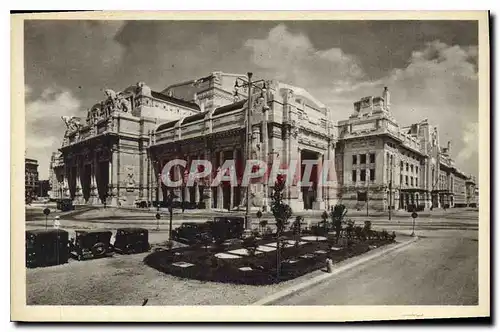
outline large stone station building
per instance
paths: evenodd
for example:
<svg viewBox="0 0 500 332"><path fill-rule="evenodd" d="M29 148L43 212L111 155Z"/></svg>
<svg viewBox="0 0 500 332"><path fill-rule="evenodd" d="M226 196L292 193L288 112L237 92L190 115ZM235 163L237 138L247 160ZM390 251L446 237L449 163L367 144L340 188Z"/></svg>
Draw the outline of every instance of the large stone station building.
<svg viewBox="0 0 500 332"><path fill-rule="evenodd" d="M139 202L155 202L157 191L160 201L165 200L168 192L173 191L177 200L187 202L198 208L231 210L241 208L246 204L246 188L239 184L233 187L224 182L215 188L209 185L221 165L227 160L234 159L237 177L241 178L247 156L261 160L270 165L276 162L286 165L293 161L314 160L319 166L312 167L310 184L301 183L306 167L302 165L295 181L287 188L286 197L294 211L309 209L324 210L340 200L350 208L386 210L389 206L402 210L412 204L433 207L468 205L475 190L475 181L456 168L451 157L451 142L444 148L440 146L438 129L426 120L401 128L391 114L389 92L386 87L380 97L366 97L354 103L353 113L346 119L337 122L331 118L329 109L304 89L273 80L260 80L252 92L249 106L247 91L243 89L235 96L234 89L236 80L246 79L246 75L214 72L205 77L169 86L160 92L152 91L143 81L118 93L107 89L105 98L88 110L86 119L62 117L67 127L61 148L51 159L51 182L53 198L72 198L76 204L106 204L116 206L133 206ZM213 172L208 179L196 181L194 186L169 188L158 181L163 166L172 159L192 160L201 159L212 161ZM271 187L264 182L250 184L250 205L252 209L268 210ZM177 166L171 173L173 179L182 179L185 170ZM319 179L321 166L328 169L328 186ZM249 151L247 155L247 123L251 123Z"/></svg>

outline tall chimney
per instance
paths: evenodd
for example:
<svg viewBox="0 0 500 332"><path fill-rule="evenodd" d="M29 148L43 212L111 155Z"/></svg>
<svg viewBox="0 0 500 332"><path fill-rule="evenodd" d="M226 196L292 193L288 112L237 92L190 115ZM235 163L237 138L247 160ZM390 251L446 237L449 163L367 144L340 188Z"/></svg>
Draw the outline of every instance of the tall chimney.
<svg viewBox="0 0 500 332"><path fill-rule="evenodd" d="M383 95L382 96L384 100L384 105L383 103L384 109L389 110L390 102L390 94L388 88L389 87L384 87Z"/></svg>
<svg viewBox="0 0 500 332"><path fill-rule="evenodd" d="M447 144L447 151L450 156L451 154L451 141L448 141Z"/></svg>

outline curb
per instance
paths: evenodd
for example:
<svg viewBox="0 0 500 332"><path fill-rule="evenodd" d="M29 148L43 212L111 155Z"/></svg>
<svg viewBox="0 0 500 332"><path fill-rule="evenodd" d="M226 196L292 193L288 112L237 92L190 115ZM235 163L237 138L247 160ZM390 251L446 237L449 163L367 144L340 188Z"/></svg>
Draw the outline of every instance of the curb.
<svg viewBox="0 0 500 332"><path fill-rule="evenodd" d="M273 294L257 301L249 305L269 305L280 300L317 285L343 272L365 263L373 259L378 258L389 253L403 248L417 241L419 238L417 236L407 241L394 246L366 256L340 267L332 272L321 275L318 276L300 284L293 286Z"/></svg>

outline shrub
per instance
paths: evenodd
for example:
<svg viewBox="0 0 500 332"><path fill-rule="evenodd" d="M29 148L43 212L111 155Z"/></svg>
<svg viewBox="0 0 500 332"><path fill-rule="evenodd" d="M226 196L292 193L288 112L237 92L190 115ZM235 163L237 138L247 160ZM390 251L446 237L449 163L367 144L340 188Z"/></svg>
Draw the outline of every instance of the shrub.
<svg viewBox="0 0 500 332"><path fill-rule="evenodd" d="M242 244L243 248L244 248L248 251L249 255L249 256L253 257L254 256L257 249L258 245L256 238L252 236L251 236L244 239Z"/></svg>
<svg viewBox="0 0 500 332"><path fill-rule="evenodd" d="M257 238L261 237L261 231L260 233L259 229L255 228L251 231L251 236L255 238Z"/></svg>
<svg viewBox="0 0 500 332"><path fill-rule="evenodd" d="M354 233L355 237L362 241L365 241L366 239L366 237L361 226L355 226L354 229Z"/></svg>
<svg viewBox="0 0 500 332"><path fill-rule="evenodd" d="M267 225L268 225L268 220L262 220L260 221L259 222L259 227L262 229L260 230L265 230Z"/></svg>
<svg viewBox="0 0 500 332"><path fill-rule="evenodd" d="M364 226L362 230L363 234L363 236L364 240L369 239L373 236L373 233L371 227L371 221L367 220L364 222Z"/></svg>
<svg viewBox="0 0 500 332"><path fill-rule="evenodd" d="M349 219L348 221L347 219L347 225L345 230L346 234L346 236L348 239L352 239L354 236L354 228L355 222L353 220Z"/></svg>
<svg viewBox="0 0 500 332"><path fill-rule="evenodd" d="M298 246L300 241L301 231L301 225L304 217L298 216L295 218L295 220L292 225L292 232L295 238L295 245Z"/></svg>
<svg viewBox="0 0 500 332"><path fill-rule="evenodd" d="M319 224L311 227L312 234L316 237L317 242L319 239L318 239L319 237L327 234L327 232L323 226L322 226L320 222Z"/></svg>
<svg viewBox="0 0 500 332"><path fill-rule="evenodd" d="M202 246L204 247L206 251L208 251L208 247L212 244L212 238L209 234L205 233L201 233L198 238L197 240L197 244Z"/></svg>

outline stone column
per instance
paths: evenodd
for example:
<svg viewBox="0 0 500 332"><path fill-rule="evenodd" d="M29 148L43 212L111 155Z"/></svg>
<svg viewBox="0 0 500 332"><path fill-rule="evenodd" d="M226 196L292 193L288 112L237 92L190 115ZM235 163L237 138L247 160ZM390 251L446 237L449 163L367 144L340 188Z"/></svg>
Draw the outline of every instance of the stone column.
<svg viewBox="0 0 500 332"><path fill-rule="evenodd" d="M222 182L218 185L217 190L217 207L218 209L222 209L224 208L224 204ZM220 151L215 154L217 155L219 162L219 166L217 167L222 167L224 160L224 151Z"/></svg>
<svg viewBox="0 0 500 332"><path fill-rule="evenodd" d="M235 200L235 189L231 183L230 184L230 209L233 209ZM232 151L232 153L234 164L234 172L236 172L236 163L237 151L235 146Z"/></svg>
<svg viewBox="0 0 500 332"><path fill-rule="evenodd" d="M118 145L114 144L110 152L111 156L110 155L110 160L111 164L109 170L110 171L109 178L110 195L109 196L110 206L118 206L119 199L118 176L119 170L118 151L117 146Z"/></svg>
<svg viewBox="0 0 500 332"><path fill-rule="evenodd" d="M69 168L67 164L65 163L63 171L63 190L61 199L62 198L70 198L69 179L68 181L69 173Z"/></svg>
<svg viewBox="0 0 500 332"><path fill-rule="evenodd" d="M198 179L195 185L195 202L198 204L200 201L200 194L199 181ZM198 153L197 159L200 160L201 158L199 154ZM195 171L197 171L196 169Z"/></svg>
<svg viewBox="0 0 500 332"><path fill-rule="evenodd" d="M316 192L316 196L314 204L313 209L318 210L324 210L325 208L325 203L323 199L323 180L321 175L323 166L323 154L318 153L316 181L317 181Z"/></svg>
<svg viewBox="0 0 500 332"><path fill-rule="evenodd" d="M180 165L175 165L174 168L174 181L182 180L182 171L180 167ZM181 187L178 186L178 187L173 188L173 191L176 197L178 198L174 198L173 201L180 202L182 201L182 196Z"/></svg>
<svg viewBox="0 0 500 332"><path fill-rule="evenodd" d="M208 210L212 209L212 192L211 183L213 179L212 180L212 175L212 171L208 177L207 176L208 180L204 188L204 197L205 209L209 209ZM205 151L204 156L205 154L205 160L207 160L211 161L211 151L207 148Z"/></svg>
<svg viewBox="0 0 500 332"><path fill-rule="evenodd" d="M94 205L98 204L100 203L97 190L96 171L97 173L97 157L95 153L94 152L93 157L91 163L90 191L90 195L89 204Z"/></svg>
<svg viewBox="0 0 500 332"><path fill-rule="evenodd" d="M297 160L296 171L297 182L296 186L295 191L298 197L297 198L298 202L303 202L302 185L302 176L301 171L302 173L302 167L301 150L302 149L298 148Z"/></svg>
<svg viewBox="0 0 500 332"><path fill-rule="evenodd" d="M81 184L81 157L77 155L76 160L76 188L75 193L74 204L82 204L84 203L83 198L83 196Z"/></svg>

